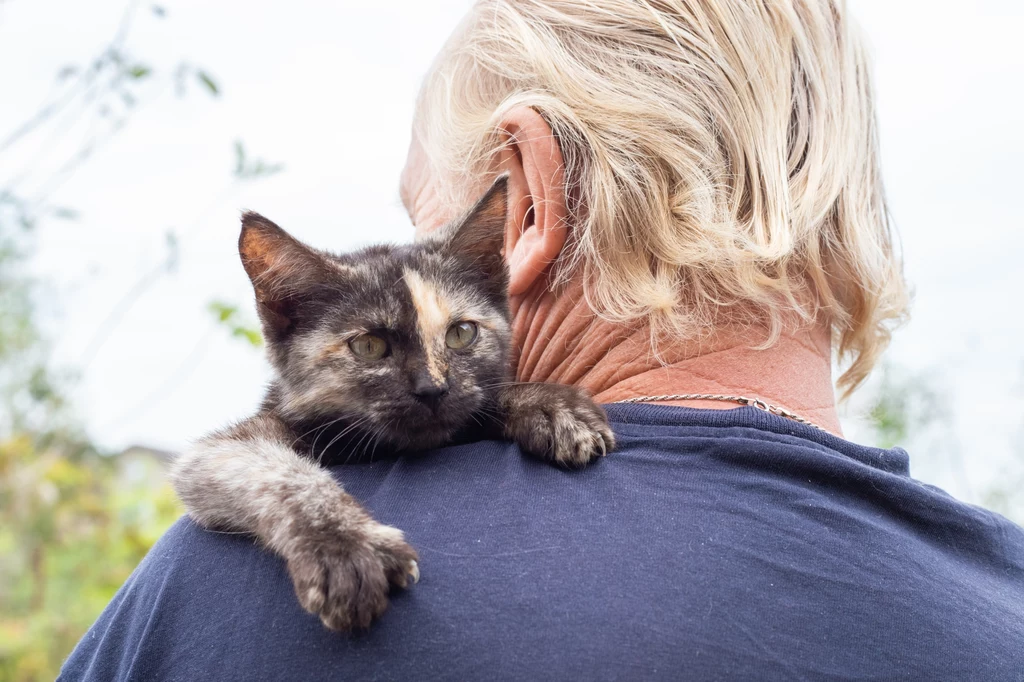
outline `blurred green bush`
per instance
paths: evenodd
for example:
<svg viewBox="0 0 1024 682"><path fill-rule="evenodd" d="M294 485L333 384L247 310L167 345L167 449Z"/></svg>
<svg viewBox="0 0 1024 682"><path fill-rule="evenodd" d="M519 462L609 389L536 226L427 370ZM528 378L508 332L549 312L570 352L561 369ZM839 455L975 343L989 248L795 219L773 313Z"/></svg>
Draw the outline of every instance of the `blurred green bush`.
<svg viewBox="0 0 1024 682"><path fill-rule="evenodd" d="M0 679L15 682L55 678L64 659L157 539L182 512L163 474L164 465L160 458L140 449L109 458L79 443L51 443L43 449L26 433L0 441Z"/></svg>

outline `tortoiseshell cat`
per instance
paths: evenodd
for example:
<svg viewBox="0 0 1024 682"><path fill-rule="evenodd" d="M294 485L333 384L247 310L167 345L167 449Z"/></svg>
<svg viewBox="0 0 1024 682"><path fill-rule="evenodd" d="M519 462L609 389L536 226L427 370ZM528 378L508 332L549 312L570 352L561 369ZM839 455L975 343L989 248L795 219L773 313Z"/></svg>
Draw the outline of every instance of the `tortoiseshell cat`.
<svg viewBox="0 0 1024 682"><path fill-rule="evenodd" d="M378 523L320 466L380 445L392 451L430 449L459 439L508 438L529 453L565 466L582 466L615 445L603 411L579 388L509 381L510 316L506 295L508 276L501 253L506 215L506 181L502 177L466 216L425 241L409 246L377 246L339 257L309 248L257 213L244 213L238 250L253 286L268 353L276 375L256 415L204 438L177 460L171 476L176 490L194 520L206 527L248 532L285 559L301 605L335 631L366 627L386 609L389 588L418 580L417 555L398 529Z"/></svg>

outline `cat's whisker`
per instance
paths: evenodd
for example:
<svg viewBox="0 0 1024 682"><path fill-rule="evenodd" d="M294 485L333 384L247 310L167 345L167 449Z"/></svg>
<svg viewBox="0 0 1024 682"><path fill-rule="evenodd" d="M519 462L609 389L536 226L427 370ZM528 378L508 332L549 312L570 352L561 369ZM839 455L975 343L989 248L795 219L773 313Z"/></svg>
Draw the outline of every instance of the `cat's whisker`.
<svg viewBox="0 0 1024 682"><path fill-rule="evenodd" d="M353 430L361 426L370 420L369 416L360 419L344 429L331 440L324 448L318 458L318 463L322 460L323 456L328 452L333 444Z"/></svg>
<svg viewBox="0 0 1024 682"><path fill-rule="evenodd" d="M373 432L369 430L362 432L362 433L352 446L348 454L345 458L345 465L354 457L361 457L365 451L362 451L362 443L366 442Z"/></svg>
<svg viewBox="0 0 1024 682"><path fill-rule="evenodd" d="M380 427L375 433L373 448L370 453L369 459L372 463L377 447L381 441L381 437L391 428L392 420L388 420L385 424Z"/></svg>
<svg viewBox="0 0 1024 682"><path fill-rule="evenodd" d="M371 417L367 416L358 420L351 425L347 427L342 431L336 437L332 442L328 444L327 448L338 438L342 437L346 435L352 431L362 426L371 420Z"/></svg>
<svg viewBox="0 0 1024 682"><path fill-rule="evenodd" d="M315 431L319 431L312 444L310 451L315 451L316 443L323 431L346 418L341 416L324 424L316 426L296 438L292 443L291 447L295 447L299 443L307 436Z"/></svg>
<svg viewBox="0 0 1024 682"><path fill-rule="evenodd" d="M346 456L345 463L349 463L354 456L357 456L360 451L360 447L366 438L368 438L371 432L367 430L360 434L358 441L350 448Z"/></svg>
<svg viewBox="0 0 1024 682"><path fill-rule="evenodd" d="M500 382L481 384L477 387L480 389L485 389L502 388L516 385L523 382L511 381L503 381L505 382Z"/></svg>
<svg viewBox="0 0 1024 682"><path fill-rule="evenodd" d="M365 456L368 447L373 441L376 429L366 431L366 437L360 440L359 455L359 459L362 460Z"/></svg>
<svg viewBox="0 0 1024 682"><path fill-rule="evenodd" d="M319 455L316 454L316 442L320 437L322 435L323 431L318 435L311 448L311 454L316 456L316 460L318 464L322 463L324 457L328 452L331 446L338 438L342 437L365 421L365 418L358 420L346 427L338 434L322 449L320 451ZM324 427L332 425L340 420L336 420Z"/></svg>
<svg viewBox="0 0 1024 682"><path fill-rule="evenodd" d="M476 410L474 414L481 414L487 416L498 418L502 417L502 412L498 408L489 406L482 406Z"/></svg>

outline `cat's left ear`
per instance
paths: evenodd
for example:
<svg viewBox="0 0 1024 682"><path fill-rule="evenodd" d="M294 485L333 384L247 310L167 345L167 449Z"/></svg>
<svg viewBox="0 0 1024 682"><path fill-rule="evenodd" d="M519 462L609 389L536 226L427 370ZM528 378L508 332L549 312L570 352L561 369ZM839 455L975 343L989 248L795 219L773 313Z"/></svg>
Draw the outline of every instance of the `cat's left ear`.
<svg viewBox="0 0 1024 682"><path fill-rule="evenodd" d="M341 271L338 266L332 267L323 255L294 238L276 224L255 212L243 212L238 247L242 263L253 285L258 311L266 337L270 340L283 339L301 320L303 303L310 300L314 291L325 283L335 283Z"/></svg>
<svg viewBox="0 0 1024 682"><path fill-rule="evenodd" d="M440 240L442 249L461 257L469 259L480 268L490 281L505 286L508 278L508 270L503 252L508 211L508 173L499 176L487 191L463 217L442 228L434 238Z"/></svg>

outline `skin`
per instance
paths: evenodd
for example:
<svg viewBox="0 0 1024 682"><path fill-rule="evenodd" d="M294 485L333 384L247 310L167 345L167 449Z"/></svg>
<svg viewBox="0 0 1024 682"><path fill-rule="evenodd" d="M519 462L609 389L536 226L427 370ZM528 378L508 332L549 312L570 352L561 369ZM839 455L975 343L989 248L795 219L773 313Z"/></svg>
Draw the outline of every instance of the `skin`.
<svg viewBox="0 0 1024 682"><path fill-rule="evenodd" d="M769 349L754 350L762 340L738 329L717 328L709 341L675 343L663 349L660 361L649 354L648 333L642 326L627 328L599 319L582 300L582 281L574 280L556 292L549 287L551 265L566 244L568 215L561 152L549 126L535 110L524 106L510 111L501 125L508 138L494 171L509 173L509 210L505 228L505 255L510 271L509 293L513 320L513 341L517 378L521 381L565 383L582 387L591 392L598 403L609 403L636 396L702 393L735 395L758 399L791 411L837 435L842 435L836 411L833 386L829 329L824 326L784 332ZM439 200L438 179L431 176L422 147L413 139L401 182L401 196L418 234L429 233L459 213ZM706 409L733 409L736 404L716 401L673 401L662 403Z"/></svg>

